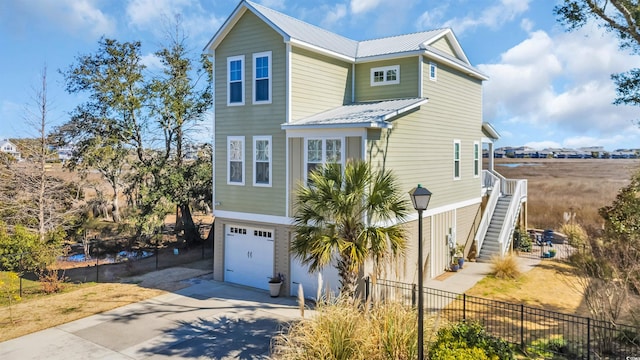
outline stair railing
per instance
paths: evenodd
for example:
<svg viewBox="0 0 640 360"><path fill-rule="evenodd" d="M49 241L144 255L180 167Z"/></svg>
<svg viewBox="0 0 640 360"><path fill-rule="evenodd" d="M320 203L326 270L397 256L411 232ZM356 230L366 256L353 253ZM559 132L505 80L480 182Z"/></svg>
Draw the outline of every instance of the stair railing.
<svg viewBox="0 0 640 360"><path fill-rule="evenodd" d="M500 257L504 256L507 252L511 243L512 235L514 231L520 211L522 202L526 200L527 194L527 180L507 180L502 177L506 183L505 187L509 192L505 191L505 193L512 196L505 216L505 220L502 225L498 240L501 252Z"/></svg>
<svg viewBox="0 0 640 360"><path fill-rule="evenodd" d="M474 239L477 245L477 256L480 256L483 243L497 204L501 192L502 180L496 175L500 175L487 170L483 170L483 184L485 188L489 189L489 197L483 214L481 219Z"/></svg>

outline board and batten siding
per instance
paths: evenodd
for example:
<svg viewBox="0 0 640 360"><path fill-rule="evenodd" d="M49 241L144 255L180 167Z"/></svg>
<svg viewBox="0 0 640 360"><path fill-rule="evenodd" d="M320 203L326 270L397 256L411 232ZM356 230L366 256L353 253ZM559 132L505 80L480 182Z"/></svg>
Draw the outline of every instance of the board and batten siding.
<svg viewBox="0 0 640 360"><path fill-rule="evenodd" d="M362 63L356 65L356 77L355 81L356 85L356 102L363 102L379 100L410 98L417 97L419 93L418 87L419 83L418 81L419 75L418 62L416 57L407 57L390 60ZM398 64L400 68L400 83L387 85L371 86L371 69L379 67L393 66Z"/></svg>
<svg viewBox="0 0 640 360"><path fill-rule="evenodd" d="M285 92L286 80L286 51L282 36L277 33L252 13L247 11L238 21L234 27L215 50L215 118L216 166L214 175L216 180L215 196L218 210L285 216L286 207L285 132L279 126L285 122L286 108ZM272 104L254 105L252 100L253 88L253 53L272 51ZM253 187L253 136L272 136L271 162L272 172L271 187ZM244 55L244 88L245 104L241 106L227 106L227 57ZM244 136L245 177L243 186L227 184L227 136Z"/></svg>
<svg viewBox="0 0 640 360"><path fill-rule="evenodd" d="M352 96L352 64L292 46L291 55L291 73L292 81L291 86L292 92L291 121L294 122L309 116L350 103Z"/></svg>

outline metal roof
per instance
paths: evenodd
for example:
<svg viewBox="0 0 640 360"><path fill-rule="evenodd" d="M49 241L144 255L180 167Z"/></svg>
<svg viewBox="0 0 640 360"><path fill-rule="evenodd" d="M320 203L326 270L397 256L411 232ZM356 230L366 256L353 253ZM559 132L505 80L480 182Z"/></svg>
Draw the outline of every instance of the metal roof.
<svg viewBox="0 0 640 360"><path fill-rule="evenodd" d="M392 123L388 122L427 102L427 98L408 98L402 99L355 103L342 106L302 119L292 123L286 123L281 125L282 129L317 128L354 127L385 128L390 128Z"/></svg>
<svg viewBox="0 0 640 360"><path fill-rule="evenodd" d="M358 50L356 56L360 58L398 53L424 50L424 45L440 37L448 31L448 29L440 29L409 34L369 40L359 42Z"/></svg>

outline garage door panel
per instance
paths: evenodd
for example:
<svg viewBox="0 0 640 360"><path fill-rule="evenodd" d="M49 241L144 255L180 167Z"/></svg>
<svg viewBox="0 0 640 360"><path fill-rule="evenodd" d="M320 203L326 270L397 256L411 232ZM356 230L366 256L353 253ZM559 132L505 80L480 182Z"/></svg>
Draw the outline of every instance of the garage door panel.
<svg viewBox="0 0 640 360"><path fill-rule="evenodd" d="M318 283L318 272L309 273L307 265L303 265L297 258L292 258L291 263L291 281L290 292L291 296L298 296L299 284L302 284L305 299L315 299L317 295ZM339 288L340 287L338 271L333 261L331 264L322 269L319 273L321 273L323 282L322 288L323 296L327 288L334 294L338 294Z"/></svg>
<svg viewBox="0 0 640 360"><path fill-rule="evenodd" d="M225 281L253 287L268 290L268 280L273 271L274 252L273 229L258 229L244 226L226 225L225 232Z"/></svg>

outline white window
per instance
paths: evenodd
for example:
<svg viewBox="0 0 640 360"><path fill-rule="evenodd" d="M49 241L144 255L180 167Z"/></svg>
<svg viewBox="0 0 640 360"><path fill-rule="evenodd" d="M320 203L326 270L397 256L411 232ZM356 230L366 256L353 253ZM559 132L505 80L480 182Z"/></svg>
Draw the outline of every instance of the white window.
<svg viewBox="0 0 640 360"><path fill-rule="evenodd" d="M431 62L429 65L429 79L433 81L436 81L437 79L437 64Z"/></svg>
<svg viewBox="0 0 640 360"><path fill-rule="evenodd" d="M253 54L253 76L254 80L253 93L253 104L266 104L271 103L271 93L272 83L271 76L272 72L271 57L271 52L257 53Z"/></svg>
<svg viewBox="0 0 640 360"><path fill-rule="evenodd" d="M227 105L244 105L244 55L227 58L227 73L228 77L227 86Z"/></svg>
<svg viewBox="0 0 640 360"><path fill-rule="evenodd" d="M327 138L325 139L306 139L306 149L305 154L306 172L305 176L307 177L309 173L327 163L334 163L343 164L344 160L343 159L344 154L342 148L343 140L339 138Z"/></svg>
<svg viewBox="0 0 640 360"><path fill-rule="evenodd" d="M271 136L254 136L253 139L254 167L253 165L254 175L253 186L271 186L271 171L272 153L271 148L272 140Z"/></svg>
<svg viewBox="0 0 640 360"><path fill-rule="evenodd" d="M227 176L227 183L231 185L244 185L245 172L244 161L244 136L229 136L227 139L228 146L227 147L227 159L228 163Z"/></svg>
<svg viewBox="0 0 640 360"><path fill-rule="evenodd" d="M453 159L453 166L454 180L456 180L460 179L460 149L461 145L460 140L454 140L453 149L454 154Z"/></svg>
<svg viewBox="0 0 640 360"><path fill-rule="evenodd" d="M393 66L379 67L371 69L371 78L370 80L371 86L376 86L396 84L400 84L400 68L398 64Z"/></svg>
<svg viewBox="0 0 640 360"><path fill-rule="evenodd" d="M479 177L480 169L480 146L478 141L475 141L473 145L474 162L474 169L473 171L474 177Z"/></svg>

